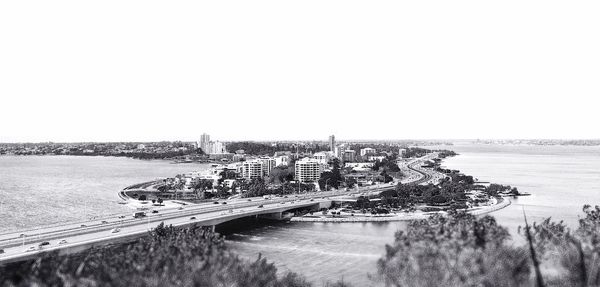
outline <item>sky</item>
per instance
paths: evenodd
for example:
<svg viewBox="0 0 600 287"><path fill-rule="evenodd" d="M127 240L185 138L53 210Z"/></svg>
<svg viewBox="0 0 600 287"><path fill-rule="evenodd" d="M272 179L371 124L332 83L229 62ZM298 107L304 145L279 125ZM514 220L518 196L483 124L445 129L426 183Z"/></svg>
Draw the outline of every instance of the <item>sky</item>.
<svg viewBox="0 0 600 287"><path fill-rule="evenodd" d="M198 140L204 131L219 140L324 140L333 133L339 139L406 139L599 138L600 58L600 1L480 1L396 1L314 0L292 1L126 1L0 1L0 142L21 142Z"/></svg>

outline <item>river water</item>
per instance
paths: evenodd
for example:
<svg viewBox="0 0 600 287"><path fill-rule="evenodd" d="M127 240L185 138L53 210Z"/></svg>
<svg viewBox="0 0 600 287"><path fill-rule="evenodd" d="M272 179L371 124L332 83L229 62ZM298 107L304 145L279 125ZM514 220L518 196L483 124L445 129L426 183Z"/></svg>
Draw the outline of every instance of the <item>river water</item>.
<svg viewBox="0 0 600 287"><path fill-rule="evenodd" d="M446 160L443 165L452 169L458 169L481 180L510 185L518 187L520 191L531 193L531 196L517 198L510 206L492 213L501 225L508 227L516 241L524 240L517 233L518 226L523 224L523 211L524 209L530 222L549 217L565 221L570 227L575 227L583 204L600 205L600 147L479 145L457 143L452 146L430 147L456 150L460 155ZM229 236L231 247L244 257L253 258L259 253L276 262L276 266L303 274L313 281L318 283L342 279L355 283L356 286L378 285L369 279L367 274L375 274L377 261L385 252L384 244L392 243L396 231L405 228L405 223L399 222L390 223L313 223L273 224L257 228L252 227Z"/></svg>
<svg viewBox="0 0 600 287"><path fill-rule="evenodd" d="M118 213L131 212L131 209L118 204L119 199L117 192L133 184L196 170L206 169L208 164L173 164L168 161L159 160L149 161L117 157L52 156L0 156L0 232L71 221L80 221L95 216L100 216Z"/></svg>
<svg viewBox="0 0 600 287"><path fill-rule="evenodd" d="M129 211L117 203L116 191L131 184L205 168L207 165L173 164L166 161L145 161L122 158L93 157L43 156L20 157L4 156L0 158L0 203L0 231L72 220L80 220L92 214L98 215ZM509 207L493 213L501 225L507 226L518 241L517 227L523 224L523 209L531 221L538 221L548 216L565 221L570 226L575 227L583 204L600 205L600 147L479 145L457 143L452 146L442 147L454 150L461 155L446 160L443 165L449 168L458 169L481 180L516 186L521 191L531 193L531 196L518 198ZM260 253L280 269L298 272L317 284L342 279L358 286L378 285L368 278L368 274L376 273L376 262L385 252L385 244L391 243L395 232L405 228L405 223L399 222L384 223L276 223L249 225L226 233L229 246L242 257L253 259Z"/></svg>

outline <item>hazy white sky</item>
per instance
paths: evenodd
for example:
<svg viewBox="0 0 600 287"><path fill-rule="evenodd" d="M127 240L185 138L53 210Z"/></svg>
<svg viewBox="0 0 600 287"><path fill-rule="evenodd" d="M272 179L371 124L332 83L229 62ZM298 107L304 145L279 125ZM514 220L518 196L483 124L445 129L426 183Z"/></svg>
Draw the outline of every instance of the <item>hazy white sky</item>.
<svg viewBox="0 0 600 287"><path fill-rule="evenodd" d="M77 1L1 1L0 9L0 141L106 141L197 140L203 131L223 140L324 139L331 133L342 139L470 138L599 138L600 48L600 1L481 1L354 1L350 0L258 1Z"/></svg>

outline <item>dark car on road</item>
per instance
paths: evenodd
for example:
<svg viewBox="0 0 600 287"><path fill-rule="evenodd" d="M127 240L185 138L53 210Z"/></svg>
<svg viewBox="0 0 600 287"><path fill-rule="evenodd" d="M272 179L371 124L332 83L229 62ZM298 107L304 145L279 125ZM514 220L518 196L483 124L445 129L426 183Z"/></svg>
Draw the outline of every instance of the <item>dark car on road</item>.
<svg viewBox="0 0 600 287"><path fill-rule="evenodd" d="M45 242L41 242L39 245L40 247L43 246L49 245L51 244L47 241L43 241Z"/></svg>
<svg viewBox="0 0 600 287"><path fill-rule="evenodd" d="M195 220L197 218L195 217L190 217L190 220Z"/></svg>
<svg viewBox="0 0 600 287"><path fill-rule="evenodd" d="M259 205L258 208L263 208L264 206L263 205Z"/></svg>
<svg viewBox="0 0 600 287"><path fill-rule="evenodd" d="M156 210L153 210L152 213L160 213Z"/></svg>

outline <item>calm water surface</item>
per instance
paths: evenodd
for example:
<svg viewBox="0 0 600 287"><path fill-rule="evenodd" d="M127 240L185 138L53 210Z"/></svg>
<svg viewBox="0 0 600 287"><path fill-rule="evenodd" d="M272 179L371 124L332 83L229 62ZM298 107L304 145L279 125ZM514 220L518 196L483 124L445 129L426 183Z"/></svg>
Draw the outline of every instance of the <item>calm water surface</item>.
<svg viewBox="0 0 600 287"><path fill-rule="evenodd" d="M207 164L172 164L168 161L157 160L147 161L116 157L40 156L0 156L0 232L68 221L79 221L94 216L99 216L132 211L130 209L118 204L118 191L132 184L206 168Z"/></svg>
<svg viewBox="0 0 600 287"><path fill-rule="evenodd" d="M121 158L48 156L35 157L0 157L0 202L4 202L0 215L0 230L40 224L82 219L87 214L101 214L121 212L125 208L117 204L117 191L130 184L190 171L206 166L177 165L162 161L145 161ZM511 185L533 195L517 199L509 207L494 213L499 222L509 228L517 239L516 228L523 223L523 208L531 221L549 217L563 220L571 226L575 226L583 204L600 204L600 147L548 146L521 146L457 144L446 148L456 150L461 155L445 160L444 165L449 168L458 169L481 180ZM315 283L344 279L358 286L378 285L368 278L368 274L376 273L376 262L385 252L384 245L392 242L394 233L405 228L405 224L401 222L387 223L275 223L248 227L226 234L231 248L243 257L255 259L259 253L266 257L281 270L291 270L302 274ZM86 203L86 210L81 206Z"/></svg>
<svg viewBox="0 0 600 287"><path fill-rule="evenodd" d="M600 147L548 146L520 146L455 144L457 145L441 147L457 151L461 155L445 160L444 165L449 168L458 169L483 181L488 181L516 186L522 191L533 195L515 200L509 207L493 213L501 225L508 226L516 242L523 239L516 232L519 225L523 225L523 208L531 222L548 217L563 220L572 227L576 226L583 204L600 205ZM261 228L245 230L230 238L230 244L234 250L247 257L254 258L259 253L274 261L278 267L302 273L315 282L333 281L343 278L360 286L378 285L369 280L367 274L376 273L376 261L385 253L384 245L393 242L394 233L398 230L405 228L404 223L381 224L377 223L301 223L303 224L272 225Z"/></svg>

